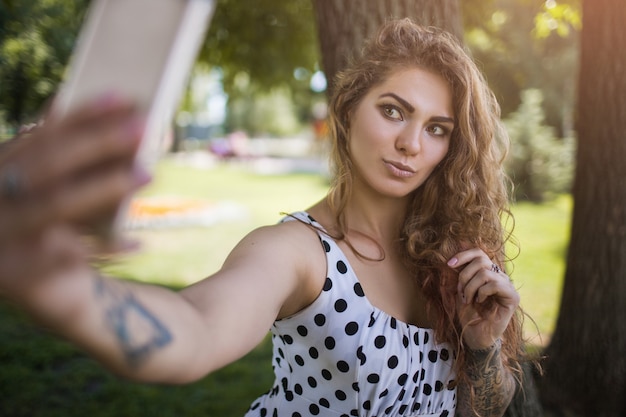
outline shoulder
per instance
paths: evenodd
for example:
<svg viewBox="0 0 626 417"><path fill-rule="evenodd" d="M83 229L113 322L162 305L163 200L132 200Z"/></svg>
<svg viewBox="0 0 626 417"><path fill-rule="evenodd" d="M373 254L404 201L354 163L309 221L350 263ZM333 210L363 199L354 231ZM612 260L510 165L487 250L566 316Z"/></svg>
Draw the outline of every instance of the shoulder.
<svg viewBox="0 0 626 417"><path fill-rule="evenodd" d="M228 256L222 269L227 269L240 266L244 264L256 269L257 273L271 274L276 277L281 276L285 279L307 280L312 276L320 273L319 265L323 265L324 254L317 231L311 226L301 221L289 221L272 225L260 227L252 231L239 242Z"/></svg>
<svg viewBox="0 0 626 417"><path fill-rule="evenodd" d="M249 263L250 260L255 260L253 273L259 274L272 281L276 291L280 292L287 291L279 313L278 318L290 316L301 310L315 300L321 291L326 277L326 262L325 253L317 230L312 226L301 221L294 220L258 228L249 233L235 248L225 263L225 268L235 265L240 261Z"/></svg>
<svg viewBox="0 0 626 417"><path fill-rule="evenodd" d="M297 252L304 248L312 248L312 246L320 246L320 241L316 229L312 226L296 219L292 221L287 221L271 225L259 227L246 235L237 246L247 247L260 245L267 250L274 248L288 253Z"/></svg>

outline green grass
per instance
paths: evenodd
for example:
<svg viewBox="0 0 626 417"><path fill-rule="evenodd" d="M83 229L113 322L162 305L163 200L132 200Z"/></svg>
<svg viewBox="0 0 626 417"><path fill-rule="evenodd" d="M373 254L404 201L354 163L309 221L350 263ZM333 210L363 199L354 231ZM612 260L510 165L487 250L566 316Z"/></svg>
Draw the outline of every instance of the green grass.
<svg viewBox="0 0 626 417"><path fill-rule="evenodd" d="M281 213L304 209L323 198L328 188L327 182L317 175L303 174L264 176L256 174L239 166L221 165L213 169L196 169L170 161L164 161L159 166L153 183L141 193L146 196L180 196L206 199L211 202L236 202L245 212L244 217L235 221L227 221L208 228L190 227L171 229L133 231L128 235L142 242L142 252L117 261L117 265L110 267L109 271L127 277L143 281L157 282L169 285L185 285L196 281L216 271L237 242L253 229L260 226L275 223L282 217Z"/></svg>
<svg viewBox="0 0 626 417"><path fill-rule="evenodd" d="M0 304L0 397L0 416L7 417L135 417L148 416L171 417L217 417L242 416L252 401L271 386L273 379L270 366L271 348L270 340L266 339L259 347L242 359L195 383L182 386L169 386L135 383L119 379L104 370L94 361L67 343L51 336L34 325L26 318L6 305Z"/></svg>
<svg viewBox="0 0 626 417"><path fill-rule="evenodd" d="M519 290L523 308L536 323L542 340L536 339L532 342L539 344L545 344L549 339L553 331L557 317L565 268L565 260L569 236L572 199L568 196L561 196L555 200L539 205L526 202L516 205L513 210L516 221L514 233L519 243L520 250L519 255L514 261L514 269L511 276ZM528 336L537 335L536 326L527 319L526 330Z"/></svg>
<svg viewBox="0 0 626 417"><path fill-rule="evenodd" d="M253 399L270 388L273 380L270 363L271 348L269 338L247 356L193 384L182 386L166 386L139 384L117 379L73 347L41 330L21 314L0 303L0 416L14 417L129 416L200 416L217 417L242 416ZM244 207L247 215L235 222L224 222L208 228L195 227L132 231L131 235L143 243L143 251L106 266L108 271L123 277L177 287L189 284L216 271L230 250L249 231L261 225L274 223L282 217L280 213L303 209L322 198L327 190L327 183L318 176L303 174L275 176L259 176L238 167L224 165L209 170L197 169L164 160L159 166L155 181L141 194L186 196L214 201L234 201ZM517 223L515 233L521 247L512 276L521 293L523 306L537 323L540 332L548 339L555 322L564 267L564 257L568 234L571 198L564 197L542 205L523 203L513 208ZM528 325L528 333L536 332L533 326Z"/></svg>

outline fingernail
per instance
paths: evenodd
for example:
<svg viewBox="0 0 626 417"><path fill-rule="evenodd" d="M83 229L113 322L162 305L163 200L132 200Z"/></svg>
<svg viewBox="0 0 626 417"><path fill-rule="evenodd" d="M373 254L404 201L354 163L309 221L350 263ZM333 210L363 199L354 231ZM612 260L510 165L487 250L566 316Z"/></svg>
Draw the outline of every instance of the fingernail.
<svg viewBox="0 0 626 417"><path fill-rule="evenodd" d="M452 266L454 266L458 263L458 259L455 257L452 258L447 262L448 266L454 267Z"/></svg>
<svg viewBox="0 0 626 417"><path fill-rule="evenodd" d="M143 137L145 130L145 122L143 118L133 117L123 124L121 129L122 129L118 136L120 141L126 143L134 143L137 147Z"/></svg>
<svg viewBox="0 0 626 417"><path fill-rule="evenodd" d="M132 175L135 185L139 187L147 184L152 181L152 177L148 171L139 165L134 165Z"/></svg>
<svg viewBox="0 0 626 417"><path fill-rule="evenodd" d="M108 108L113 106L121 102L122 100L120 95L112 91L108 91L98 96L95 100L95 105L100 108Z"/></svg>

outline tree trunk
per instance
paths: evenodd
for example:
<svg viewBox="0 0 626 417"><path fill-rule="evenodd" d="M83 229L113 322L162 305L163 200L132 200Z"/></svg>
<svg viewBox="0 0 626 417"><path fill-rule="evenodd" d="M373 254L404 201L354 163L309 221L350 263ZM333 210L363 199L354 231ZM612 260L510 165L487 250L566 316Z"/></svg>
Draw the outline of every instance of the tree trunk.
<svg viewBox="0 0 626 417"><path fill-rule="evenodd" d="M525 362L523 365L523 386L518 389L511 403L505 412L504 417L540 417L544 416L544 411L537 390L535 381L537 377L536 372L536 367L531 362Z"/></svg>
<svg viewBox="0 0 626 417"><path fill-rule="evenodd" d="M547 349L546 375L541 387L542 395L546 406L565 408L584 416L626 416L626 138L626 10L622 0L583 0L583 27L581 35L581 63L579 79L578 116L578 150L571 238L560 312L552 342Z"/></svg>
<svg viewBox="0 0 626 417"><path fill-rule="evenodd" d="M385 19L409 17L419 24L436 26L447 30L462 40L462 24L458 0L377 0L373 1L331 0L313 0L321 52L323 68L328 82L328 92L331 93L334 79L337 72L343 69L355 53L359 53L364 40L373 34Z"/></svg>

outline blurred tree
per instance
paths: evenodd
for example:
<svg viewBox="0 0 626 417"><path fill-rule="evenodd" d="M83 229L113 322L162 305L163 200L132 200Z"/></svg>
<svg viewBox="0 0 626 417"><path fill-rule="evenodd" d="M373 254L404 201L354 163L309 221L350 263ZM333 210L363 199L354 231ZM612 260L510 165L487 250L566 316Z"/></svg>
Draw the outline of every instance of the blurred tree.
<svg viewBox="0 0 626 417"><path fill-rule="evenodd" d="M199 61L221 69L225 91L232 98L249 99L259 90L271 95L270 89L288 87L292 101L305 108L314 94L309 87L309 82L317 67L317 46L310 0L294 0L287 2L272 0L258 0L253 4L232 0L219 0ZM66 0L1 0L0 5L0 111L11 124L17 125L35 116L43 104L56 90L71 52L89 0L70 1ZM249 80L243 92L236 80L243 74ZM301 116L307 113L306 109L297 108L296 113Z"/></svg>
<svg viewBox="0 0 626 417"><path fill-rule="evenodd" d="M44 103L55 91L73 47L76 33L89 0L72 1L68 0L48 0L44 1L30 0L13 1L5 0L0 3L0 108L9 122L15 126L34 116Z"/></svg>
<svg viewBox="0 0 626 417"><path fill-rule="evenodd" d="M308 82L317 65L317 47L314 24L310 0L291 0L287 2L272 0L257 0L253 4L236 0L218 0L214 16L203 48L198 60L222 68L225 91L229 94L238 93L237 77L244 73L248 78L247 88L266 90L279 86L300 87L303 83L308 89ZM295 77L294 73L298 68L303 76Z"/></svg>
<svg viewBox="0 0 626 417"><path fill-rule="evenodd" d="M546 404L570 410L582 416L618 417L626 415L626 261L626 92L626 53L626 9L622 0L583 0L582 8L581 54L577 112L578 152L573 194L574 204L571 237L560 312L553 338L547 350L546 375L541 387Z"/></svg>
<svg viewBox="0 0 626 417"><path fill-rule="evenodd" d="M245 131L253 137L263 136L284 137L298 133L302 127L289 91L286 87L275 87L269 92L257 92L254 96L238 97L231 100L227 117L227 130L231 131L240 129Z"/></svg>
<svg viewBox="0 0 626 417"><path fill-rule="evenodd" d="M578 55L578 37L580 26L579 0L559 1L550 0L543 2L520 0L497 0L490 3L492 7L484 6L480 13L472 12L471 26L466 27L466 41L476 59L481 65L484 72L499 100L504 116L516 110L520 104L522 90L530 89L540 89L544 97L542 105L546 118L546 123L556 129L556 136L572 136L575 99L574 87L577 73Z"/></svg>
<svg viewBox="0 0 626 417"><path fill-rule="evenodd" d="M275 0L258 0L253 3L231 0L219 0L206 40L199 57L200 61L220 68L223 75L224 90L229 97L228 104L229 109L226 130L244 129L251 132L261 131L285 134L299 129L291 119L295 117L299 123L308 121L311 111L311 103L319 94L310 89L311 76L318 70L318 52L311 0L291 0L287 2ZM288 105L279 99L284 120L279 120L278 109L272 108L278 97L287 97L292 103ZM277 116L263 121L261 114ZM245 114L256 115L247 119Z"/></svg>
<svg viewBox="0 0 626 417"><path fill-rule="evenodd" d="M462 24L458 0L390 0L371 2L363 2L336 0L313 0L314 7L324 72L328 81L328 93L332 92L333 80L337 72L344 68L354 53L359 53L364 39L372 35L382 22L391 17L409 17L422 24L437 26L443 28L456 35L459 40L463 38Z"/></svg>

